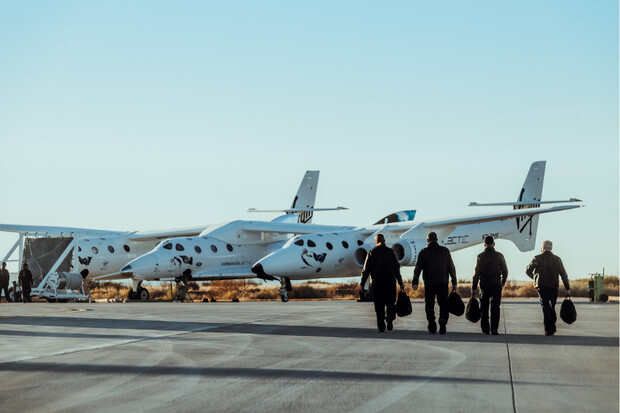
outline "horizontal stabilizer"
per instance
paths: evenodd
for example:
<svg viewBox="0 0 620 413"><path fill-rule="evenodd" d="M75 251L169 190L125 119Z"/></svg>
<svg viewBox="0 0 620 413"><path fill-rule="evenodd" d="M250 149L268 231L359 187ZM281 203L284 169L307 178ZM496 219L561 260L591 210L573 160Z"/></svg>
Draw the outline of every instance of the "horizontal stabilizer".
<svg viewBox="0 0 620 413"><path fill-rule="evenodd" d="M261 210L253 208L249 208L247 212L266 212L291 213L295 213L313 211L313 212L324 211L348 210L347 207L338 206L333 208L296 208L276 210Z"/></svg>
<svg viewBox="0 0 620 413"><path fill-rule="evenodd" d="M547 204L558 203L582 202L582 200L575 198L571 198L567 200L547 201L527 201L513 202L491 203L484 203L470 202L468 206L508 206L531 205Z"/></svg>
<svg viewBox="0 0 620 413"><path fill-rule="evenodd" d="M422 222L403 234L401 238L409 239L414 238L420 238L424 239L429 231L442 232L442 227L450 228L450 232L455 228L460 226L495 221L501 221L518 217L534 216L545 213L555 212L583 207L583 205L565 205L546 208L533 208L521 209L508 212L457 218L437 220L433 220Z"/></svg>

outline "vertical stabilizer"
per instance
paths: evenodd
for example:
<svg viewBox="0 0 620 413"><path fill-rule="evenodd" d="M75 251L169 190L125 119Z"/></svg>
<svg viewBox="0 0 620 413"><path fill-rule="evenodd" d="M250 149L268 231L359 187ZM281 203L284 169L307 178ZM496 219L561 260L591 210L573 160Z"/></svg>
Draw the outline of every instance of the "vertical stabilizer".
<svg viewBox="0 0 620 413"><path fill-rule="evenodd" d="M314 208L318 184L319 174L320 171L307 171L305 174L300 186L291 206L291 209L300 208ZM298 223L312 223L313 211L304 211L298 213Z"/></svg>
<svg viewBox="0 0 620 413"><path fill-rule="evenodd" d="M513 209L533 208L537 208L541 205L535 201L541 201L546 161L539 161L532 163L529 171L522 188L518 194L517 202L527 202L532 201L531 204L515 205ZM519 217L515 219L516 231L505 237L510 240L523 252L533 250L535 246L539 214L532 217Z"/></svg>

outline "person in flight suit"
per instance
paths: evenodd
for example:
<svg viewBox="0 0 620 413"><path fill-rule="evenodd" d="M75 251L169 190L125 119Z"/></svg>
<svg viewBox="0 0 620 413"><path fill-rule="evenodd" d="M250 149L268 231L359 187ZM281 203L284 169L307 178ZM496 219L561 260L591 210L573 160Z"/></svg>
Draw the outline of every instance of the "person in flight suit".
<svg viewBox="0 0 620 413"><path fill-rule="evenodd" d="M373 297L377 321L377 325L379 332L385 332L387 322L387 331L393 330L393 321L396 316L395 304L396 298L396 281L402 290L404 287L400 272L400 266L393 250L385 245L385 239L383 234L377 234L375 237L376 247L369 251L366 257L362 272L361 287L365 284L369 276L371 276Z"/></svg>
<svg viewBox="0 0 620 413"><path fill-rule="evenodd" d="M498 329L500 317L500 310L502 289L508 277L508 271L505 259L503 255L495 250L495 244L492 236L487 236L484 241L485 251L478 255L474 272L472 284L472 297L474 296L478 286L478 282L480 282L480 298L481 328L483 333L488 334L498 335ZM491 306L491 322L489 327L489 302Z"/></svg>
<svg viewBox="0 0 620 413"><path fill-rule="evenodd" d="M24 303L28 302L32 302L30 295L31 291L31 288L33 284L33 277L31 272L28 268L28 264L24 263L21 270L19 274L19 278L18 279L22 289L23 301Z"/></svg>
<svg viewBox="0 0 620 413"><path fill-rule="evenodd" d="M6 262L3 262L0 271L0 299L1 301L1 297L2 291L4 291L4 295L7 302L7 303L11 302L11 298L10 298L8 290L10 275L7 269L6 268Z"/></svg>
<svg viewBox="0 0 620 413"><path fill-rule="evenodd" d="M457 282L455 267L449 249L439 245L436 232L430 232L427 237L427 247L423 248L419 253L414 271L414 276L412 282L413 290L417 291L420 274L422 273L425 287L425 308L428 325L428 329L431 334L435 334L437 330L434 308L436 296L439 307L439 316L440 334L445 334L447 322L449 317L448 296L448 287L449 277L451 278L453 290L456 290Z"/></svg>
<svg viewBox="0 0 620 413"><path fill-rule="evenodd" d="M545 336L552 336L556 331L556 324L557 318L555 310L555 305L558 297L559 277L561 277L568 296L570 294L570 287L567 274L560 257L552 253L552 242L547 240L542 243L542 254L535 256L526 269L526 274L534 280L534 286L538 292L544 320Z"/></svg>

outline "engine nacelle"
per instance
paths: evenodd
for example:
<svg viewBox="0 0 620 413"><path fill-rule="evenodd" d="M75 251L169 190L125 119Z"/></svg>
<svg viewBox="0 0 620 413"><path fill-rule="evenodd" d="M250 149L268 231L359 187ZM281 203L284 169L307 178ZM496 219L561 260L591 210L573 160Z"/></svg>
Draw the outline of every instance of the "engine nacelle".
<svg viewBox="0 0 620 413"><path fill-rule="evenodd" d="M354 261L357 266L361 268L363 268L368 252L369 251L373 248L373 246L365 244L364 244L355 250L354 255Z"/></svg>
<svg viewBox="0 0 620 413"><path fill-rule="evenodd" d="M414 266L416 263L418 254L422 248L424 248L427 244L425 240L411 240L403 239L392 245L392 246L400 265L403 266Z"/></svg>

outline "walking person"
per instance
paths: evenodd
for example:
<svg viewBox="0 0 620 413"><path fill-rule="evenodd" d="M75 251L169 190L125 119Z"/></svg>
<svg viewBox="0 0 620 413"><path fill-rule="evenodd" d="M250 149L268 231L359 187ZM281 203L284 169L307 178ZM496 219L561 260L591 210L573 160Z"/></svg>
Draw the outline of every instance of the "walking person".
<svg viewBox="0 0 620 413"><path fill-rule="evenodd" d="M449 249L439 245L436 232L430 232L427 237L427 247L423 248L419 253L414 271L414 276L412 282L413 290L417 291L420 274L422 273L425 290L425 310L428 323L428 329L431 334L437 333L437 324L435 320L435 296L439 307L439 330L440 334L445 334L449 316L448 297L448 282L451 277L452 289L456 290L457 282L455 267Z"/></svg>
<svg viewBox="0 0 620 413"><path fill-rule="evenodd" d="M487 236L484 242L485 250L477 256L477 259L472 282L472 298L474 295L480 282L480 297L481 329L484 334L489 334L498 335L498 331L500 316L500 310L502 289L506 282L508 275L508 271L505 259L503 255L494 249L495 245L493 236ZM489 326L489 303L491 308L491 321Z"/></svg>
<svg viewBox="0 0 620 413"><path fill-rule="evenodd" d="M552 336L556 331L556 324L557 318L555 310L555 305L557 301L559 284L559 277L561 277L568 296L570 294L570 287L568 277L561 258L551 252L553 246L551 241L545 240L542 245L542 254L535 256L526 269L526 273L534 282L534 286L538 292L544 320L544 336Z"/></svg>
<svg viewBox="0 0 620 413"><path fill-rule="evenodd" d="M387 322L387 331L393 330L393 322L396 316L395 304L396 300L396 281L402 290L404 287L400 272L400 266L393 250L385 245L385 239L383 234L377 234L375 237L376 246L368 252L364 265L360 285L363 286L366 282L369 276L371 276L374 305L376 314L378 331L385 332Z"/></svg>
<svg viewBox="0 0 620 413"><path fill-rule="evenodd" d="M4 291L4 295L7 302L8 303L12 301L9 295L8 289L10 276L9 272L6 268L6 262L3 262L1 267L0 270L0 301L1 299L2 291Z"/></svg>
<svg viewBox="0 0 620 413"><path fill-rule="evenodd" d="M24 263L18 277L19 283L21 285L22 291L23 303L32 302L30 295L31 291L31 287L33 286L33 278L32 274L28 268L28 264Z"/></svg>

